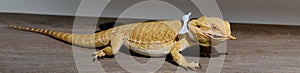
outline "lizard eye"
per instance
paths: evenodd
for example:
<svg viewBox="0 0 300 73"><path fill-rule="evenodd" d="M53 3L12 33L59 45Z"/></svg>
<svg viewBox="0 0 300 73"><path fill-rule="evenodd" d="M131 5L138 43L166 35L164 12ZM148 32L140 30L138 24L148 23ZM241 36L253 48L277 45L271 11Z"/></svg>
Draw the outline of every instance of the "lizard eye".
<svg viewBox="0 0 300 73"><path fill-rule="evenodd" d="M197 29L198 28L202 27L200 25L196 25Z"/></svg>

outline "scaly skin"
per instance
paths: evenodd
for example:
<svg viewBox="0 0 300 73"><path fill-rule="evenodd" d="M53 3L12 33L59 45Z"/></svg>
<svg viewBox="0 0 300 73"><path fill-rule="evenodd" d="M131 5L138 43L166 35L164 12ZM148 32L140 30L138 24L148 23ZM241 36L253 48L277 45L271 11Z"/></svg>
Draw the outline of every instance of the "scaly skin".
<svg viewBox="0 0 300 73"><path fill-rule="evenodd" d="M111 37L111 31L113 30L109 29L111 30L106 30L98 33L90 34L74 34L63 32L54 31L42 29L34 28L20 27L12 25L8 26L11 28L15 28L16 29L28 31L35 32L51 36L67 42L70 43L81 46L86 47L99 47L108 45L110 41Z"/></svg>
<svg viewBox="0 0 300 73"><path fill-rule="evenodd" d="M117 53L123 44L129 49L137 53L148 56L162 56L166 55L170 53L172 56L174 61L182 67L187 68L194 70L201 68L200 64L192 62L191 63L187 62L183 56L178 52L194 45L199 45L207 47L218 44L218 42L215 44L211 44L211 40L216 40L220 42L229 39L236 39L235 37L231 36L230 25L227 21L214 17L200 17L202 18L190 20L188 25L190 33L188 34L183 34L179 35L178 33L182 26L182 22L179 20L154 21L148 22L144 22L128 24L112 28L107 30L92 34L74 34L47 30L41 29L12 26L9 27L13 28L28 31L35 32L51 36L73 44L86 47L99 47L108 46L94 53L95 58L102 57L108 55L113 55Z"/></svg>

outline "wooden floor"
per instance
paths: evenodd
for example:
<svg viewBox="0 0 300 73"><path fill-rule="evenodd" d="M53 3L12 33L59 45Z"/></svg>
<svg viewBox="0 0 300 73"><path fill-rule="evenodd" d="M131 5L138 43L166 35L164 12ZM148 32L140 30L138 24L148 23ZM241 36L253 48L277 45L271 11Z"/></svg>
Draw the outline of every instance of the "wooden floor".
<svg viewBox="0 0 300 73"><path fill-rule="evenodd" d="M91 52L95 50L82 47L73 46L77 51L72 50L72 45L60 41L41 34L5 28L6 25L11 24L22 26L40 28L68 32L72 32L74 17L58 16L32 15L24 14L0 14L0 51L0 73L13 73L17 72L42 73L48 72L69 73L77 73L80 67L80 72L118 72L132 72L119 65L116 58L108 58L102 59L98 62L93 62L91 56L87 57L87 63L96 64L94 68L82 70L84 69L80 66L86 63L75 64L76 60L74 57L79 57L73 54L77 52L87 51ZM239 40L231 41L227 41L227 51L228 55L225 56L224 64L221 71L223 73L300 73L300 26L265 25L247 24L231 24L233 35L237 37ZM174 72L177 70L177 66L169 62L164 62L162 66L155 72ZM203 73L207 70L210 58L204 57L186 55L187 58L200 58L199 62L204 69L197 71ZM116 19L102 18L99 24L109 24L116 21ZM145 63L150 59L146 57L133 56L135 60ZM143 20L121 19L122 23L129 23ZM93 22L81 22L88 27L96 28L94 26L90 26ZM192 50L183 51L183 53L188 53L193 52ZM102 66L104 68L99 68L99 71L92 70ZM88 19L87 17L86 21L91 21L94 19ZM144 71L142 69L135 71L138 72ZM83 30L89 30L82 26ZM126 53L126 51L121 52L119 53ZM125 54L126 57L131 55ZM182 68L178 68L178 70L182 70ZM221 56L211 57L214 58ZM107 26L103 26L102 28ZM90 53L86 54L90 55ZM139 67L135 68L139 69Z"/></svg>

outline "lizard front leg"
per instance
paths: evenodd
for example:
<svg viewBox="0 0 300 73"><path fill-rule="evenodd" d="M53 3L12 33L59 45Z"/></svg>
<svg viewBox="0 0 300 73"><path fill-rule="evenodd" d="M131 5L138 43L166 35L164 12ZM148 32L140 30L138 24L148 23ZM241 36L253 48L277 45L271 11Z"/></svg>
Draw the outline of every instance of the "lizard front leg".
<svg viewBox="0 0 300 73"><path fill-rule="evenodd" d="M200 46L201 50L200 48L200 56L207 57L211 58L209 57L211 57L212 50L211 52L212 48L210 46L204 47L205 46Z"/></svg>
<svg viewBox="0 0 300 73"><path fill-rule="evenodd" d="M201 69L202 68L200 64L192 62L190 63L188 63L184 57L179 53L179 51L181 48L185 48L187 47L183 47L183 44L184 42L185 41L181 40L174 45L176 46L173 46L170 52L171 56L172 54L173 60L174 61L178 64L180 64L178 65L184 68L188 68L194 70Z"/></svg>

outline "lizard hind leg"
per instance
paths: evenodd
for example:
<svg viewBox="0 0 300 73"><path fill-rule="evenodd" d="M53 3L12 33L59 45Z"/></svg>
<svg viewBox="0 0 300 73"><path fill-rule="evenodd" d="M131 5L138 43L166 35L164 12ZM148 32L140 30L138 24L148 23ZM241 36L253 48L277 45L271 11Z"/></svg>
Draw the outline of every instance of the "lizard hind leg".
<svg viewBox="0 0 300 73"><path fill-rule="evenodd" d="M97 51L92 54L93 57L94 55L94 59L93 60L100 58L102 58L106 56L112 56L116 54L119 50L123 43L123 39L119 38L121 37L117 37L114 39L112 39L111 44L110 42L111 46L108 46L101 50Z"/></svg>
<svg viewBox="0 0 300 73"><path fill-rule="evenodd" d="M113 55L112 48L109 46L106 47L93 53L92 56L94 57L93 60L94 62L96 59L103 58L105 56L112 56Z"/></svg>

